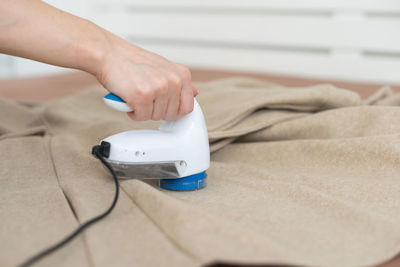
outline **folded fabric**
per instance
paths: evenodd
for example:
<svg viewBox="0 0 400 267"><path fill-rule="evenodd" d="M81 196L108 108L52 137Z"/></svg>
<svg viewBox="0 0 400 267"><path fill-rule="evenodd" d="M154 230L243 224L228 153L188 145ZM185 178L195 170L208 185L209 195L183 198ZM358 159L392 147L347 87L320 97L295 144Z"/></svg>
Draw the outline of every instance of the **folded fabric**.
<svg viewBox="0 0 400 267"><path fill-rule="evenodd" d="M355 93L329 85L289 88L248 78L233 78L197 84L198 100L206 117L212 154L207 187L199 191L187 192L173 192L158 189L155 181L121 180L121 196L116 208L109 217L90 228L70 244L40 262L41 266L198 266L214 262L310 265L317 266L361 266L378 264L400 253L400 115L399 98L386 87L364 102ZM33 105L0 99L0 266L13 266L42 249L58 241L81 223L105 210L112 201L114 187L113 182L97 160L90 153L91 147L107 136L126 130L156 128L160 122L133 122L126 115L106 107L102 101L105 90L96 86L73 96Z"/></svg>

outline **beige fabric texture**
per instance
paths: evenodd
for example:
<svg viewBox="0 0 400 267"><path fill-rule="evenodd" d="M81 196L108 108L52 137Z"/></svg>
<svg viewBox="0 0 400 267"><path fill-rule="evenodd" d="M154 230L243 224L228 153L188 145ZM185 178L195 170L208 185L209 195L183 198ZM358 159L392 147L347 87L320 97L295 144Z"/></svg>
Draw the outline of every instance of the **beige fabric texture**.
<svg viewBox="0 0 400 267"><path fill-rule="evenodd" d="M37 266L198 266L215 262L287 264L321 266L361 266L378 264L395 256L400 250L400 116L399 97L385 87L366 101L361 101L356 93L325 84L309 87L289 88L248 78L231 78L196 85L199 91L198 100L206 117L212 153L207 188L191 192L173 192L158 189L153 181L127 180L121 181L121 195L116 208L110 216L90 228L68 245L40 262ZM159 122L133 122L124 114L110 109L103 104L102 97L106 92L102 87L88 89L76 95L40 104L24 104L0 98L0 266L12 266L61 239L81 223L102 212L110 205L114 194L114 183L98 160L91 155L91 147L107 136L126 130L156 128Z"/></svg>

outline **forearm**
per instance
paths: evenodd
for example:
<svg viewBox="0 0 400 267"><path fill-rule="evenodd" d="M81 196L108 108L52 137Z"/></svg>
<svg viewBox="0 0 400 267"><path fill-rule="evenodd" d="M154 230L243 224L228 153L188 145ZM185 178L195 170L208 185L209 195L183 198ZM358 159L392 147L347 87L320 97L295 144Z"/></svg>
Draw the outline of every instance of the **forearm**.
<svg viewBox="0 0 400 267"><path fill-rule="evenodd" d="M115 38L114 36L92 23L88 21L58 9L38 0L2 0L0 3L0 53L3 53L23 57L42 62L55 65L83 70L96 75L97 69L101 62L104 55L111 44L109 39Z"/></svg>
<svg viewBox="0 0 400 267"><path fill-rule="evenodd" d="M88 21L64 12L38 0L0 0L0 52L60 66L84 70L96 76L99 81L105 88L121 97L135 111L128 113L131 118L136 120L161 119L172 120L192 111L194 101L193 96L198 93L191 83L191 77L189 69L127 42L113 34Z"/></svg>

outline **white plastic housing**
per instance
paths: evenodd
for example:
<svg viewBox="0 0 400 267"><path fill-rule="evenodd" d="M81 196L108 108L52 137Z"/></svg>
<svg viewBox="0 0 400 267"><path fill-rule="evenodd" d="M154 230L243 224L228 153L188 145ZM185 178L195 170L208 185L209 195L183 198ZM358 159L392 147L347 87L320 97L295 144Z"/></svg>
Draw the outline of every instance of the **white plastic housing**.
<svg viewBox="0 0 400 267"><path fill-rule="evenodd" d="M202 172L208 169L210 164L210 157L208 135L205 120L200 106L195 99L193 112L173 121L164 121L158 131L152 130L135 130L119 133L102 140L111 144L110 154L108 160L116 162L129 164L136 163L151 163L153 164L171 162L175 162L179 173L179 177L184 177Z"/></svg>

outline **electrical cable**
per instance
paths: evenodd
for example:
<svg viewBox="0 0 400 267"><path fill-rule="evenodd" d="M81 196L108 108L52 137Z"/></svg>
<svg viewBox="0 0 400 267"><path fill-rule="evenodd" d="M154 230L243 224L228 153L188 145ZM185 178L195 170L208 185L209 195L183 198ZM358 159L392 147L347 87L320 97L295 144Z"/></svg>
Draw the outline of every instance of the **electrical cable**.
<svg viewBox="0 0 400 267"><path fill-rule="evenodd" d="M19 265L19 267L26 267L30 266L34 264L38 261L59 249L65 245L72 240L90 226L106 217L108 215L109 215L116 205L119 195L119 183L116 175L113 169L107 161L103 158L102 153L102 147L99 145L93 147L92 152L110 172L112 176L115 183L115 195L112 203L110 207L104 212L89 220L82 224L73 232L57 243L40 252L26 260L26 261Z"/></svg>

